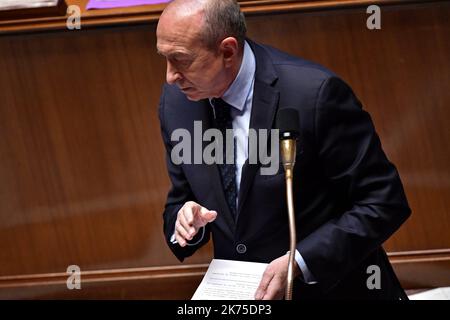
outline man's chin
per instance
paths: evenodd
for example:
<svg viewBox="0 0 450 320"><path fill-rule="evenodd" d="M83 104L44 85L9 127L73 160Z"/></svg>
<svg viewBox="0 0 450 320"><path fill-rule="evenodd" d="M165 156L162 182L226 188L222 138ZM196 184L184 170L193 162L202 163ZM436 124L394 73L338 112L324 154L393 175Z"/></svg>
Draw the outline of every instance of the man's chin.
<svg viewBox="0 0 450 320"><path fill-rule="evenodd" d="M199 101L205 98L201 96L201 95L193 93L185 92L184 93L188 100L193 101Z"/></svg>
<svg viewBox="0 0 450 320"><path fill-rule="evenodd" d="M202 99L197 97L193 97L186 95L187 99L191 101L196 102L202 100Z"/></svg>

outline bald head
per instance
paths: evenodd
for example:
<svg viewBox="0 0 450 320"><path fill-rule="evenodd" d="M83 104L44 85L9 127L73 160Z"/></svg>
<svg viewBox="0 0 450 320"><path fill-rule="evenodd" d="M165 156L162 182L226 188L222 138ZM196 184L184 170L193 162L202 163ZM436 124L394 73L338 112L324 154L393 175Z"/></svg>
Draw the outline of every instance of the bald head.
<svg viewBox="0 0 450 320"><path fill-rule="evenodd" d="M169 3L161 15L159 23L169 23L172 25L182 22L185 26L188 25L189 31L195 31L201 43L211 50L215 50L219 42L227 37L235 37L242 49L246 34L246 26L245 19L236 0L174 0Z"/></svg>
<svg viewBox="0 0 450 320"><path fill-rule="evenodd" d="M203 9L208 1L209 0L174 0L170 2L169 2L162 14L162 15L167 14L176 14L180 16L184 15L188 15L196 12Z"/></svg>
<svg viewBox="0 0 450 320"><path fill-rule="evenodd" d="M204 7L205 7L206 0L174 0L169 3L162 13L160 17L159 24L163 23L176 24L182 23L185 24L192 24L196 26L200 29L203 25L204 21L205 11Z"/></svg>

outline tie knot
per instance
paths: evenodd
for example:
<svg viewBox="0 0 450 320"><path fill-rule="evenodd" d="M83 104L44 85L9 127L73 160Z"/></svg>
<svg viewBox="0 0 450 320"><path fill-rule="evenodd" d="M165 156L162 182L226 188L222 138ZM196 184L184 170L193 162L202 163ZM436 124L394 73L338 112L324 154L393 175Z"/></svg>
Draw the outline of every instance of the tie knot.
<svg viewBox="0 0 450 320"><path fill-rule="evenodd" d="M230 121L231 121L231 106L222 99L220 98L214 98L213 100L212 98L213 109L214 107L215 120L216 122L224 124Z"/></svg>

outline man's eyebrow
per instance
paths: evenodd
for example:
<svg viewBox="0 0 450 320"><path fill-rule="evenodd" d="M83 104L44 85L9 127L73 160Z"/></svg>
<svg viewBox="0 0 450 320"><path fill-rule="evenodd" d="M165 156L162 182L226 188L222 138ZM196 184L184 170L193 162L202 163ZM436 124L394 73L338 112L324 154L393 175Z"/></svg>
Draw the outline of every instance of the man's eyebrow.
<svg viewBox="0 0 450 320"><path fill-rule="evenodd" d="M192 54L185 52L178 51L166 53L162 52L159 50L157 50L157 53L162 56L169 58L173 58L180 57L185 58L185 57L189 58L192 57Z"/></svg>

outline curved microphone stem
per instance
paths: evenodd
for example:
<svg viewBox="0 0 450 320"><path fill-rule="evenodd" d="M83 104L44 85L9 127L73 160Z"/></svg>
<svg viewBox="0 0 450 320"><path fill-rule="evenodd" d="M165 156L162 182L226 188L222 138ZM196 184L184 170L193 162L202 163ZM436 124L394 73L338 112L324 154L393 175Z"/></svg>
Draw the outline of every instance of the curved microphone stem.
<svg viewBox="0 0 450 320"><path fill-rule="evenodd" d="M292 300L292 296L294 275L296 243L296 230L295 215L293 193L293 169L295 164L296 144L294 139L281 140L282 145L281 147L284 169L285 169L286 189L289 223L290 241L289 260L288 264L287 283L285 296L286 300Z"/></svg>
<svg viewBox="0 0 450 320"><path fill-rule="evenodd" d="M286 296L286 300L292 300L292 296L294 273L295 262L296 240L296 231L294 210L293 193L292 186L293 188L293 178L292 169L288 169L286 172L286 184L287 198L288 210L289 222L290 244L289 259L287 279Z"/></svg>

